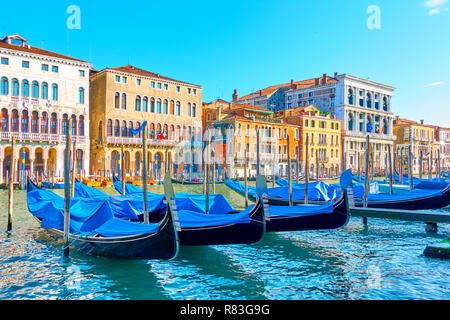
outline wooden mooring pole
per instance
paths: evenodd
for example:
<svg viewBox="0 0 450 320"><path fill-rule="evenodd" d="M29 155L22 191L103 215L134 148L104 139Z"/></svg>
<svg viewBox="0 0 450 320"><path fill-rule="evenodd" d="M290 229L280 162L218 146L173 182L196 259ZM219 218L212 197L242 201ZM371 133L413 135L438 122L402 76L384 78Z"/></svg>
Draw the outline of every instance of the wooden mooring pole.
<svg viewBox="0 0 450 320"><path fill-rule="evenodd" d="M307 204L308 204L308 193L309 175L309 137L310 136L306 135L305 148L305 199L304 203Z"/></svg>
<svg viewBox="0 0 450 320"><path fill-rule="evenodd" d="M125 195L125 182L126 184L125 177L125 159L124 146L122 143L121 150L121 179L122 191L122 195ZM145 167L145 164L144 165Z"/></svg>
<svg viewBox="0 0 450 320"><path fill-rule="evenodd" d="M287 135L287 149L288 167L288 177L289 195L289 206L291 206L293 205L292 194L292 184L291 173L292 171L291 166L290 147L290 137L291 136Z"/></svg>
<svg viewBox="0 0 450 320"><path fill-rule="evenodd" d="M14 166L15 158L14 160L15 146L15 136L12 136L11 146L10 167L9 178L9 195L8 212L8 216L7 231L11 231L12 229L13 204L14 181Z"/></svg>
<svg viewBox="0 0 450 320"><path fill-rule="evenodd" d="M410 142L408 149L408 168L409 184L410 190L413 190L414 186L413 182L412 165L413 167L412 158L412 147Z"/></svg>
<svg viewBox="0 0 450 320"><path fill-rule="evenodd" d="M244 193L245 201L245 208L249 207L248 206L248 189L247 172L247 163L248 159L247 156L248 152L248 148L246 145L245 149L244 160L244 181L245 189Z"/></svg>
<svg viewBox="0 0 450 320"><path fill-rule="evenodd" d="M142 178L143 188L143 206L144 222L145 224L149 224L148 202L148 196L147 175L147 124L145 121L143 124L142 136L143 152Z"/></svg>
<svg viewBox="0 0 450 320"><path fill-rule="evenodd" d="M366 140L366 145L364 166L365 172L364 191L364 193L363 204L366 209L368 206L368 202L369 184L370 180L369 169L369 160L370 144L370 140L369 135L367 135Z"/></svg>
<svg viewBox="0 0 450 320"><path fill-rule="evenodd" d="M76 143L74 140L73 144L72 155L72 163L71 182L71 198L74 198L75 191L75 187L76 169Z"/></svg>
<svg viewBox="0 0 450 320"><path fill-rule="evenodd" d="M389 193L392 194L393 194L393 165L392 165L391 145L388 145L388 152L389 170Z"/></svg>
<svg viewBox="0 0 450 320"><path fill-rule="evenodd" d="M64 217L63 246L64 255L67 256L69 255L69 243L70 221L70 199L71 195L70 182L70 160L71 138L72 118L69 119L69 124L66 131L66 146L64 156Z"/></svg>
<svg viewBox="0 0 450 320"><path fill-rule="evenodd" d="M419 179L421 183L423 179L423 154L421 149L419 152Z"/></svg>

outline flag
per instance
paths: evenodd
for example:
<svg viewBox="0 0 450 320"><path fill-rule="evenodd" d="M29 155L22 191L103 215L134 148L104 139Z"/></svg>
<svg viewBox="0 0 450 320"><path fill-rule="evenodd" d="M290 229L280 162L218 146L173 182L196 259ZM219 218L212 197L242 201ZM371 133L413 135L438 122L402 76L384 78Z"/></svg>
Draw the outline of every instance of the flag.
<svg viewBox="0 0 450 320"><path fill-rule="evenodd" d="M130 128L129 130L134 136L138 134L143 130L144 126L146 126L147 122L148 121L144 121L140 127L136 129Z"/></svg>
<svg viewBox="0 0 450 320"><path fill-rule="evenodd" d="M372 132L373 128L371 123L368 123L367 126L367 132L370 132L368 133Z"/></svg>

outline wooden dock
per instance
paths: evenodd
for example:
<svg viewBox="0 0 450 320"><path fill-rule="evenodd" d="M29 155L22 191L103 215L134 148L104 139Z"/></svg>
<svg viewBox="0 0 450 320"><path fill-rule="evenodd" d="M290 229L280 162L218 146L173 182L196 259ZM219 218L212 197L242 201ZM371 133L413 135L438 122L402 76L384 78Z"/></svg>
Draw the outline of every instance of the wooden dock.
<svg viewBox="0 0 450 320"><path fill-rule="evenodd" d="M427 211L400 210L394 209L371 208L355 207L350 207L350 212L352 216L356 217L379 218L415 221L420 221L430 223L450 223L450 214L441 212Z"/></svg>

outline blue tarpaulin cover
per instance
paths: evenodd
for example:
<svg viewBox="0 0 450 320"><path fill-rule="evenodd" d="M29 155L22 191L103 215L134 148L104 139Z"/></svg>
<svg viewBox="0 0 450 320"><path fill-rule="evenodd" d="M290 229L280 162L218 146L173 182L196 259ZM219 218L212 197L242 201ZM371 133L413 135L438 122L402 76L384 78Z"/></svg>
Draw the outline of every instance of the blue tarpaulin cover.
<svg viewBox="0 0 450 320"><path fill-rule="evenodd" d="M149 234L157 232L160 226L157 223L149 224L142 224L114 218L114 213L107 199L97 198L75 198L71 199L70 208L70 233L84 232L92 235L99 234L105 237L115 237L139 234ZM63 231L64 225L64 198L48 190L40 189L29 181L27 196L27 203L29 211L36 217L40 219L42 228L54 228Z"/></svg>
<svg viewBox="0 0 450 320"><path fill-rule="evenodd" d="M336 188L330 188L326 183L322 182L316 182L308 184L308 200L318 200L329 201L336 198ZM268 197L279 198L286 200L289 200L289 189L286 185L281 187L269 188L268 191ZM292 184L292 200L304 200L305 196L305 190L304 185ZM232 189L242 194L245 193L245 186L243 183L230 179L226 179L226 185ZM256 197L256 188L252 186L247 186L247 189L249 196Z"/></svg>
<svg viewBox="0 0 450 320"><path fill-rule="evenodd" d="M290 206L269 206L269 213L271 217L275 217L279 216L284 217L291 217L306 216L320 214L330 213L334 211L334 206L332 202L330 202L323 205L312 205Z"/></svg>
<svg viewBox="0 0 450 320"><path fill-rule="evenodd" d="M204 195L191 194L185 193L175 193L176 205L179 210L185 210L198 212L205 213L206 204L206 200ZM231 213L235 211L228 202L223 195L219 194L209 195L209 214L226 214ZM143 191L141 188L134 186L130 184L126 183L125 186L125 190L126 196L132 197L139 196L143 199L142 195ZM114 186L117 192L121 193L122 189L122 183L118 180L114 182ZM154 197L156 196L165 198L164 195L160 195L154 194L149 192L149 203L150 201L150 197Z"/></svg>

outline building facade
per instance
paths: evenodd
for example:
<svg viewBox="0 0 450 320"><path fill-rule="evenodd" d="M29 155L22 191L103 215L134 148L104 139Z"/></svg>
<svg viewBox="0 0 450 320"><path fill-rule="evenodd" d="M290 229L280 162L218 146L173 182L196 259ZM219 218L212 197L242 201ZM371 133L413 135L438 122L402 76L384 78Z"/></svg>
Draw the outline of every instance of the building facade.
<svg viewBox="0 0 450 320"><path fill-rule="evenodd" d="M76 144L77 168L79 173L87 173L89 166L89 71L91 66L88 62L38 48L28 45L27 40L18 35L6 36L0 43L0 106L1 112L0 141L0 179L4 181L10 166L11 152L11 137L15 135L17 143L15 154L17 173L21 170L22 157L25 156L25 170L32 175L46 174L51 171L55 177L62 177L66 135L70 117L73 121L71 131Z"/></svg>
<svg viewBox="0 0 450 320"><path fill-rule="evenodd" d="M450 128L436 127L435 134L436 139L439 143L441 147L441 169L444 171L448 171L450 168Z"/></svg>
<svg viewBox="0 0 450 320"><path fill-rule="evenodd" d="M409 154L409 146L411 146L412 162L413 163L412 170L413 174L419 174L420 168L420 156L422 156L422 173L428 173L428 168L430 157L432 156L431 168L432 172L436 172L437 166L436 161L438 158L441 147L440 143L436 140L435 127L433 126L424 124L423 119L420 123L410 120L397 117L394 120L394 133L396 136L395 145L394 149L395 149L397 159L403 155L404 160L403 164L404 166L403 170L406 174L408 171L408 165L407 161Z"/></svg>
<svg viewBox="0 0 450 320"><path fill-rule="evenodd" d="M315 176L318 168L319 177L333 177L339 174L341 170L341 121L328 114L321 112L313 106L299 107L294 109L290 109L280 112L279 115L286 123L295 125L300 128L301 145L300 146L300 160L303 168L305 167L306 159L306 140L308 137L308 164L310 175Z"/></svg>
<svg viewBox="0 0 450 320"><path fill-rule="evenodd" d="M395 88L391 86L369 80L356 77L351 75L335 73L333 78L325 74L321 77L300 81L296 81L256 91L249 95L239 98L236 89L233 95L233 101L237 103L245 103L252 100L260 101L261 105L270 110L285 110L312 105L324 113L334 116L342 122L343 147L345 167L354 169L358 168L358 159L362 161L365 148L366 138L369 134L370 142L374 147L374 161L376 170L383 170L386 166L386 161L388 153L388 146L393 147L395 137L393 133L393 119L392 96Z"/></svg>
<svg viewBox="0 0 450 320"><path fill-rule="evenodd" d="M281 119L277 119L274 112L258 106L226 103L218 100L208 104L205 108L206 119L210 119L207 123L207 128L212 129L216 143L212 145L222 156L217 158L217 165L221 165L222 169L227 170L229 177L244 177L245 155L247 150L247 177L255 177L257 173L257 133L259 129L260 145L259 155L260 159L260 173L267 175L277 174L283 176L287 175L288 161L288 151L291 155L292 168L294 169L300 131L298 126L286 123ZM290 139L289 148L288 147L288 134Z"/></svg>
<svg viewBox="0 0 450 320"><path fill-rule="evenodd" d="M150 176L162 178L166 163L171 165L172 172L182 170L180 163L184 161L185 154L179 149L184 144L190 143L194 139L201 142L202 136L202 86L180 81L128 65L123 67L105 69L91 75L91 106L90 110L91 122L91 172L110 174L119 172L119 156L123 145L125 149L124 157L126 175L137 176L141 174L143 165L142 146L142 132L135 136L131 133L130 128L137 129L147 120L148 170Z"/></svg>

